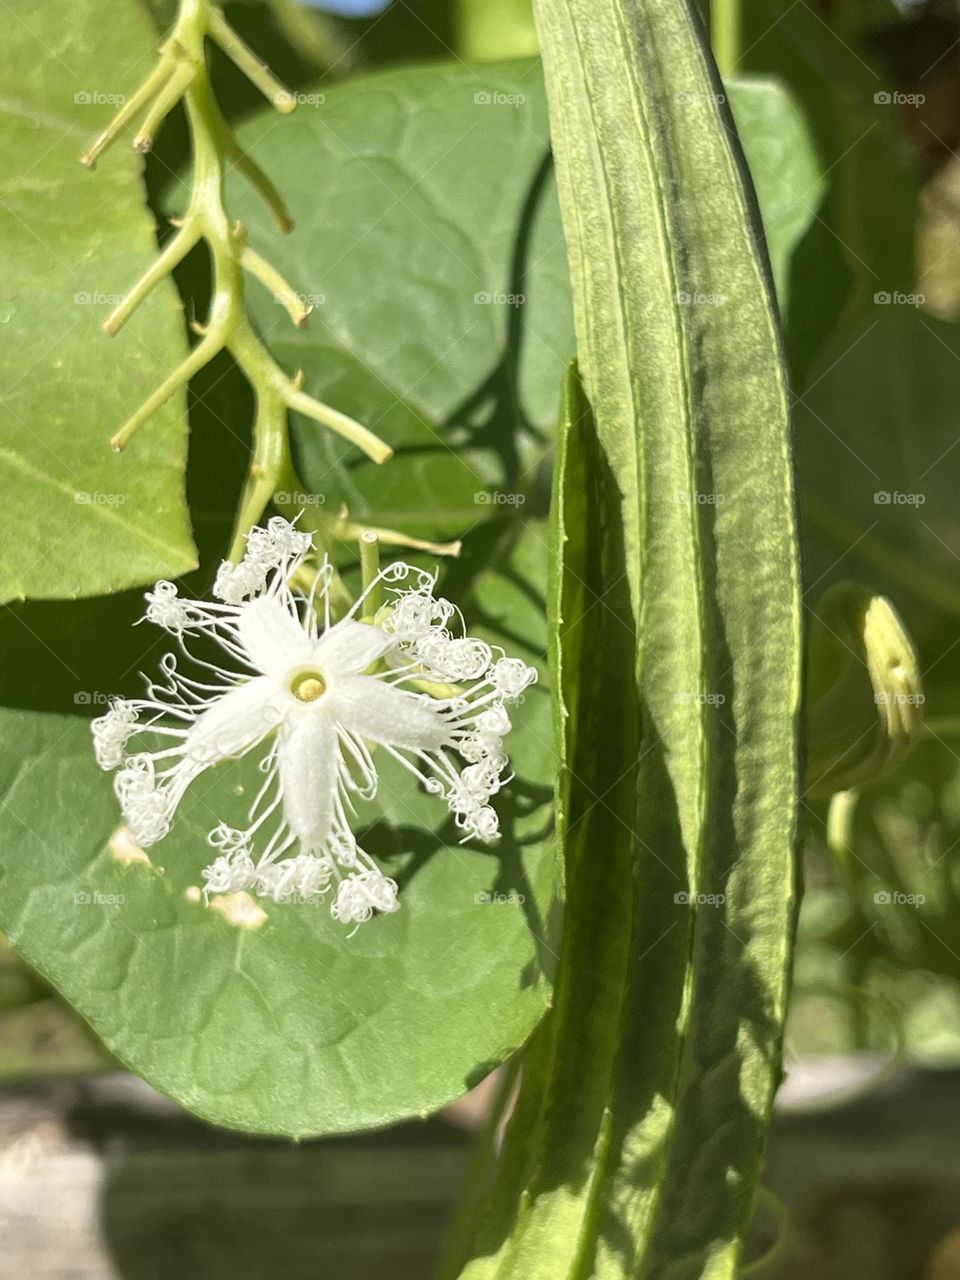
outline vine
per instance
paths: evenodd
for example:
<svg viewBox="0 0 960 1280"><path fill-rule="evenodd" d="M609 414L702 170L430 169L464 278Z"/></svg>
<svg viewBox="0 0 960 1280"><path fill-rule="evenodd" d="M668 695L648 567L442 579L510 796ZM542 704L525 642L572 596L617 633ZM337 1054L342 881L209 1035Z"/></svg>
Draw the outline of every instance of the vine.
<svg viewBox="0 0 960 1280"><path fill-rule="evenodd" d="M245 302L245 273L269 289L299 329L306 325L310 311L281 273L249 244L245 224L229 217L225 196L226 176L235 166L263 196L281 233L289 233L294 226L280 193L258 164L241 148L214 95L207 59L207 40L219 46L280 113L294 111L297 101L231 28L221 9L210 0L182 0L172 30L160 48L157 64L80 160L90 169L139 112L146 110L133 142L134 151L148 153L164 120L181 100L185 106L192 142L193 176L190 202L171 240L102 325L108 336L115 336L153 289L181 263L195 246L205 242L211 257L212 297L206 324L193 324L200 341L112 437L111 446L121 451L149 417L224 349L234 358L254 392L253 456L237 515L230 555L235 561L242 554L247 535L271 502L314 534L318 550L326 549L334 537L357 540L363 527L352 523L345 508L335 516L305 510L282 494L305 490L295 470L290 444L288 414L295 410L353 443L377 464L389 460L394 450L366 426L304 391L302 372L289 376L276 362L252 326ZM460 543L433 543L410 538L394 530L376 530L384 541L443 554L458 554Z"/></svg>

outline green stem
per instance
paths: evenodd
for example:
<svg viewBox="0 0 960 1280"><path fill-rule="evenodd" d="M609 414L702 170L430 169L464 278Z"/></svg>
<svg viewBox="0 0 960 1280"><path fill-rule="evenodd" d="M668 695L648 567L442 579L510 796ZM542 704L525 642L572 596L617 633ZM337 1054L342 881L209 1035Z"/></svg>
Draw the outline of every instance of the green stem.
<svg viewBox="0 0 960 1280"><path fill-rule="evenodd" d="M179 59L174 70L155 98L133 142L134 151L145 154L152 150L155 137L165 119L179 102L198 71L197 64L191 60Z"/></svg>
<svg viewBox="0 0 960 1280"><path fill-rule="evenodd" d="M173 55L166 49L157 65L140 87L122 106L105 130L99 135L91 146L81 157L81 163L93 170L99 158L136 114L166 83L174 72L175 62Z"/></svg>
<svg viewBox="0 0 960 1280"><path fill-rule="evenodd" d="M834 793L829 803L826 832L827 845L834 857L840 873L853 900L855 900L856 882L851 863L854 824L860 793L855 788Z"/></svg>
<svg viewBox="0 0 960 1280"><path fill-rule="evenodd" d="M462 549L462 542L458 540L443 542L417 538L394 529L379 527L373 528L368 524L360 524L350 521L345 514L337 521L337 536L346 540L358 539L364 530L375 532L381 543L442 556L458 557Z"/></svg>
<svg viewBox="0 0 960 1280"><path fill-rule="evenodd" d="M359 538L362 590L366 595L364 603L364 619L375 619L382 605L382 588L379 580L380 566L380 545L377 533L371 530L365 530Z"/></svg>
<svg viewBox="0 0 960 1280"><path fill-rule="evenodd" d="M285 407L281 398L273 390L260 388L257 392L257 409L254 424L254 452L236 520L230 554L232 559L237 560L242 556L248 531L255 525L273 497L284 476L292 467L286 426Z"/></svg>
<svg viewBox="0 0 960 1280"><path fill-rule="evenodd" d="M137 429L193 378L224 346L220 333L211 329L141 406L111 438L111 446L118 452L123 450Z"/></svg>
<svg viewBox="0 0 960 1280"><path fill-rule="evenodd" d="M275 108L283 113L289 113L296 109L296 99L230 27L221 10L212 4L208 4L206 16L207 30L210 36L244 73Z"/></svg>
<svg viewBox="0 0 960 1280"><path fill-rule="evenodd" d="M741 53L742 43L742 27L741 0L710 0L711 38L714 56L722 78L726 79L735 74Z"/></svg>
<svg viewBox="0 0 960 1280"><path fill-rule="evenodd" d="M393 455L393 450L368 429L350 417L301 391L292 382L286 398L289 407L314 420L341 435L359 448L377 463L383 463Z"/></svg>
<svg viewBox="0 0 960 1280"><path fill-rule="evenodd" d="M284 306L297 328L305 327L312 308L304 304L279 271L248 246L244 249L241 259L241 265L273 294L274 300Z"/></svg>
<svg viewBox="0 0 960 1280"><path fill-rule="evenodd" d="M115 335L138 306L149 294L186 256L201 238L201 227L195 222L184 223L153 263L102 325L104 332L111 336Z"/></svg>
<svg viewBox="0 0 960 1280"><path fill-rule="evenodd" d="M285 235L293 231L294 223L287 210L282 197L270 178L250 156L240 146L229 127L224 122L224 133L221 141L227 155L236 167L256 189L272 213L278 231Z"/></svg>

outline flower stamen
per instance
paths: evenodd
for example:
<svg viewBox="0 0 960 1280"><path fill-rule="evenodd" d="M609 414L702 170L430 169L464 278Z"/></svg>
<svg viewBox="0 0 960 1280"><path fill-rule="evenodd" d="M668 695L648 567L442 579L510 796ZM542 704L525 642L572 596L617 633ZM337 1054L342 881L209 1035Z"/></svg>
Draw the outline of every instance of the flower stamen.
<svg viewBox="0 0 960 1280"><path fill-rule="evenodd" d="M308 670L299 673L293 677L290 683L290 690L297 699L304 703L310 703L315 701L327 691L327 683L321 672L314 670Z"/></svg>

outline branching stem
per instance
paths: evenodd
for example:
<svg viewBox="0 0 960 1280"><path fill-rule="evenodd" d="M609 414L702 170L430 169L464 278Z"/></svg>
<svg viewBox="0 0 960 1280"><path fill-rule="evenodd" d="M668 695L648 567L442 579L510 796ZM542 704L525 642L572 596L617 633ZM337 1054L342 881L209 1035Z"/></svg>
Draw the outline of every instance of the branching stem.
<svg viewBox="0 0 960 1280"><path fill-rule="evenodd" d="M228 350L252 386L256 399L253 457L239 509L231 555L242 555L245 537L282 486L294 476L288 433L288 412L294 410L343 436L378 463L388 460L392 449L360 423L305 392L301 374L289 377L274 360L252 327L245 305L244 271L250 272L282 302L296 326L305 325L309 311L283 276L247 244L245 227L230 220L225 206L225 181L229 167L237 166L261 193L282 231L290 231L293 223L274 184L239 146L212 92L206 56L206 39L215 41L279 111L290 112L297 101L232 30L213 0L181 0L176 22L153 71L81 159L90 167L140 110L148 108L133 145L139 151L148 152L164 119L181 100L185 104L193 145L193 187L190 203L175 236L102 326L108 334L115 335L147 295L202 239L209 248L213 277L212 300L206 323L195 328L202 336L179 367L173 371L112 438L113 447L121 450L143 423L222 350ZM320 551L327 548L338 522L314 518Z"/></svg>

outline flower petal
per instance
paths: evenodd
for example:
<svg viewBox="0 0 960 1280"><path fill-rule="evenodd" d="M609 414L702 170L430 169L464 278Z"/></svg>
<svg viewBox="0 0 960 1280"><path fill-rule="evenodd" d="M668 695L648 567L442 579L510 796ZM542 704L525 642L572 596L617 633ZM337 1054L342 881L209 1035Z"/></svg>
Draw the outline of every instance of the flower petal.
<svg viewBox="0 0 960 1280"><path fill-rule="evenodd" d="M184 758L198 764L207 765L244 753L281 722L283 707L274 681L266 677L257 677L242 684L222 696L200 715L184 740Z"/></svg>
<svg viewBox="0 0 960 1280"><path fill-rule="evenodd" d="M330 628L321 637L314 650L313 660L324 670L335 676L347 676L359 674L396 644L396 637L371 624L361 623L347 617Z"/></svg>
<svg viewBox="0 0 960 1280"><path fill-rule="evenodd" d="M306 631L279 599L271 597L261 597L252 600L241 608L237 621L237 628L240 641L254 667L265 675L280 679L296 666L309 664L312 659L313 645Z"/></svg>
<svg viewBox="0 0 960 1280"><path fill-rule="evenodd" d="M367 740L401 749L434 751L452 742L450 726L438 711L430 696L401 690L371 676L353 675L339 680L329 693L329 708L344 728Z"/></svg>
<svg viewBox="0 0 960 1280"><path fill-rule="evenodd" d="M306 712L289 718L282 727L277 756L285 817L291 831L311 850L319 848L330 833L334 817L338 785L339 752L337 728L334 719L318 706Z"/></svg>

